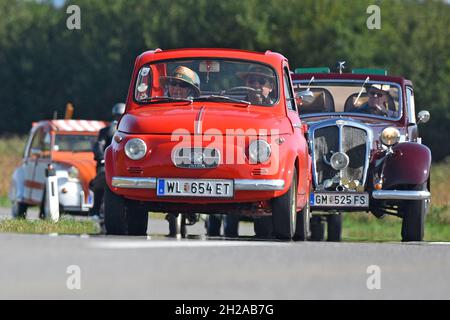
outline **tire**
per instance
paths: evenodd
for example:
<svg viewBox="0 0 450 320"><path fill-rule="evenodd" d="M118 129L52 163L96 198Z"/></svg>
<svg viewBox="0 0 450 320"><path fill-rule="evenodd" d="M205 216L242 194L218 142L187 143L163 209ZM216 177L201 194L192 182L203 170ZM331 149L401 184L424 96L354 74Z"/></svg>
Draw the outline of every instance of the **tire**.
<svg viewBox="0 0 450 320"><path fill-rule="evenodd" d="M182 216L181 219L181 224L182 225L178 226L179 220L178 222L178 217L174 214L169 213L168 215L167 213L166 220L168 221L169 225L169 237L176 237L179 229L179 231L182 237L185 237L187 233L186 228L186 219L184 215L180 214L178 214Z"/></svg>
<svg viewBox="0 0 450 320"><path fill-rule="evenodd" d="M323 241L325 238L325 224L321 216L313 216L311 219L311 233L310 240L313 241Z"/></svg>
<svg viewBox="0 0 450 320"><path fill-rule="evenodd" d="M273 230L272 216L264 216L259 218L255 218L254 223L254 227L255 237L257 238L264 239L268 239L272 238Z"/></svg>
<svg viewBox="0 0 450 320"><path fill-rule="evenodd" d="M128 229L128 235L135 236L143 236L147 235L148 221L148 211L145 207L136 205L131 203L126 205L126 209Z"/></svg>
<svg viewBox="0 0 450 320"><path fill-rule="evenodd" d="M342 215L343 214L339 213L337 214L333 214L329 215L326 217L327 221L327 241L332 242L341 242L342 238Z"/></svg>
<svg viewBox="0 0 450 320"><path fill-rule="evenodd" d="M302 210L297 213L296 224L295 234L294 239L296 241L307 241L310 233L310 222L311 218L309 198L309 194L307 194L307 200L305 205Z"/></svg>
<svg viewBox="0 0 450 320"><path fill-rule="evenodd" d="M412 201L410 200L405 203L403 214L402 229L401 233L402 237L402 241L406 242L409 241L423 241L424 236L425 218L428 211L428 200L416 200ZM414 186L409 190L427 190L427 185L425 182L424 184Z"/></svg>
<svg viewBox="0 0 450 320"><path fill-rule="evenodd" d="M104 202L105 228L107 235L128 235L128 227L126 211L125 201L122 197L117 195L110 190L108 186L105 187Z"/></svg>
<svg viewBox="0 0 450 320"><path fill-rule="evenodd" d="M297 173L295 168L293 171L293 176L289 190L281 196L272 200L272 214L273 230L273 234L277 239L284 240L290 240L294 237L295 233L297 214Z"/></svg>
<svg viewBox="0 0 450 320"><path fill-rule="evenodd" d="M12 208L11 213L13 218L16 219L25 219L26 217L27 207L28 207L25 203L17 201L13 201L12 204Z"/></svg>
<svg viewBox="0 0 450 320"><path fill-rule="evenodd" d="M207 236L213 237L217 237L221 235L221 229L222 219L220 215L213 214L209 214L206 222L207 232Z"/></svg>

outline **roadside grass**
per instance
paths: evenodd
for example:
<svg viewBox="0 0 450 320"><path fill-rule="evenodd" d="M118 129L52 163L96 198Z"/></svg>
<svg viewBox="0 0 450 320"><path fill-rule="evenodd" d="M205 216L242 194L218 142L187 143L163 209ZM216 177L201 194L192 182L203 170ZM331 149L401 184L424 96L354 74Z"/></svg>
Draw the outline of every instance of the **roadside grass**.
<svg viewBox="0 0 450 320"><path fill-rule="evenodd" d="M369 241L373 242L396 241L401 241L401 229L402 221L400 218L389 216L379 219L368 213L348 213L344 214L343 225L343 234L342 236L344 241ZM449 216L448 207L444 216L436 208L432 208L429 213L426 220L424 241L450 241L450 224L447 220Z"/></svg>
<svg viewBox="0 0 450 320"><path fill-rule="evenodd" d="M98 225L92 221L86 220L78 220L71 218L62 217L59 221L55 223L48 220L37 220L15 219L4 219L0 220L0 232L15 233L47 234L55 233L62 234L99 234L100 231Z"/></svg>

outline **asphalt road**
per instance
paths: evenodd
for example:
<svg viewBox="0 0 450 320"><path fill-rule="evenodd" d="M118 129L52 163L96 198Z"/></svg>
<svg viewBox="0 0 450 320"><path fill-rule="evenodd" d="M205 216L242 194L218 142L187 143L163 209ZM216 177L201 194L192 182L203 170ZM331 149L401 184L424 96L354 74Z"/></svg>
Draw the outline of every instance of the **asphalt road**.
<svg viewBox="0 0 450 320"><path fill-rule="evenodd" d="M167 222L162 220L151 220L149 225L150 237L63 236L45 235L0 234L0 299L30 298L81 299L103 298L166 299L385 299L450 299L450 246L446 243L403 244L399 243L323 243L312 242L302 243L267 241L258 241L250 237L253 233L251 224L241 224L241 234L247 234L237 240L205 237L203 225L199 223L188 229L191 236L187 239L171 239L164 236L167 231ZM5 210L0 210L0 215L5 215Z"/></svg>

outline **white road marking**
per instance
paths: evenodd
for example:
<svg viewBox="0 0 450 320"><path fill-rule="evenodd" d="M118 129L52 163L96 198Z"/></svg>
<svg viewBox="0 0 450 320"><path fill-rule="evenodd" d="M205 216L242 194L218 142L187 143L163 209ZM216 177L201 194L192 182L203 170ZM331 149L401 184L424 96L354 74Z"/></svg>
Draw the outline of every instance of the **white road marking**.
<svg viewBox="0 0 450 320"><path fill-rule="evenodd" d="M450 245L450 242L428 242L428 244L437 245Z"/></svg>
<svg viewBox="0 0 450 320"><path fill-rule="evenodd" d="M90 247L106 249L132 249L155 248L180 248L211 247L263 247L286 246L291 243L256 241L219 241L215 240L205 241L163 241L150 241L146 240L130 241L125 241L103 241L99 242L97 241L90 244Z"/></svg>

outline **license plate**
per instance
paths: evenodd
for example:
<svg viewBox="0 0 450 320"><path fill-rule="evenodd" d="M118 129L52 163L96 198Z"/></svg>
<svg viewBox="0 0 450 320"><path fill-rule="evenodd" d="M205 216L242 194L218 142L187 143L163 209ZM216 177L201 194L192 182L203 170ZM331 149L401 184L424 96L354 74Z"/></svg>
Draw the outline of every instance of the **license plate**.
<svg viewBox="0 0 450 320"><path fill-rule="evenodd" d="M311 194L310 203L311 206L320 207L369 207L369 197L368 193L356 193L334 192L325 192L321 193L320 192Z"/></svg>
<svg viewBox="0 0 450 320"><path fill-rule="evenodd" d="M198 197L233 197L234 187L233 180L220 180L198 179L182 179L162 178L157 180L157 196L175 196Z"/></svg>

